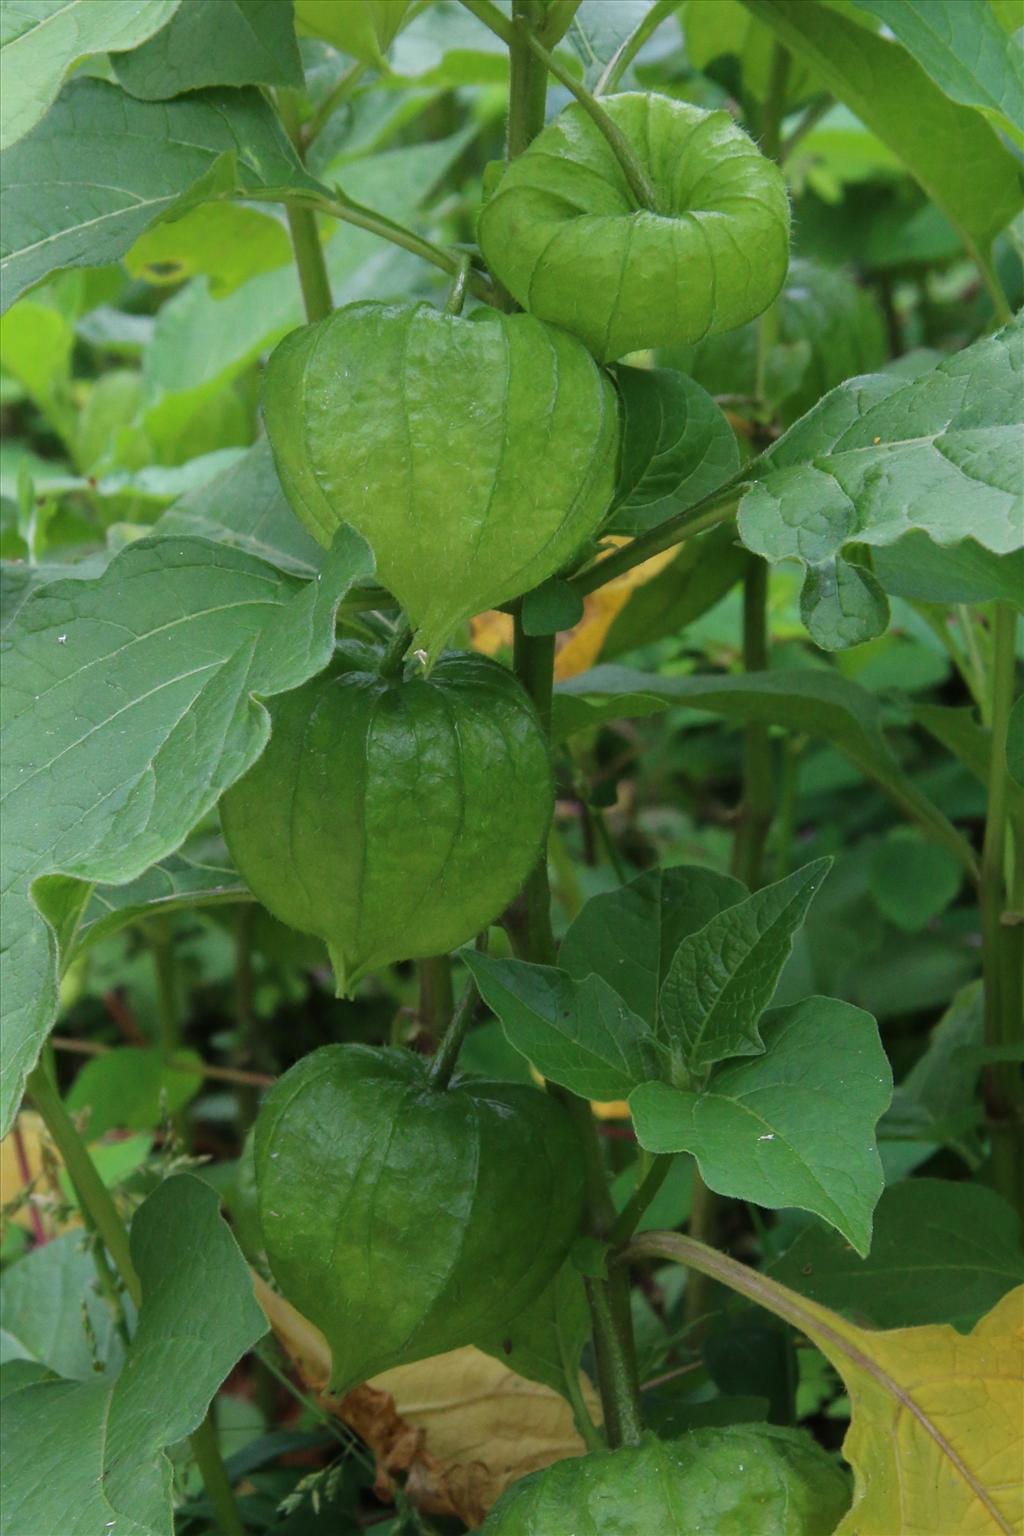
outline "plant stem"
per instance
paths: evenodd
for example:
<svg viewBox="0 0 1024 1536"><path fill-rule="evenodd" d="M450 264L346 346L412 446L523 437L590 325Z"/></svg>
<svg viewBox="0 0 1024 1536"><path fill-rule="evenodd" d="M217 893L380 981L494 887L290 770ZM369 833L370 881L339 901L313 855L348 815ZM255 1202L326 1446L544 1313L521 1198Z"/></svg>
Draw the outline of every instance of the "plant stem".
<svg viewBox="0 0 1024 1536"><path fill-rule="evenodd" d="M734 847L734 873L752 890L760 886L764 851L771 825L774 805L771 743L768 726L755 722L744 727L743 800ZM767 605L768 569L766 561L754 558L744 579L743 637L745 671L749 674L768 671Z"/></svg>
<svg viewBox="0 0 1024 1536"><path fill-rule="evenodd" d="M432 1088L442 1090L446 1088L454 1071L462 1045L471 1023L479 998L479 993L475 980L470 977L455 1009L440 1045L432 1061L429 1073L429 1083Z"/></svg>
<svg viewBox="0 0 1024 1536"><path fill-rule="evenodd" d="M695 1164L693 1171L692 1199L689 1232L691 1240L704 1244L713 1250L716 1243L720 1197L708 1188ZM710 1305L712 1283L706 1273L699 1270L688 1277L684 1300L684 1314L690 1339L697 1342L703 1332Z"/></svg>
<svg viewBox="0 0 1024 1536"><path fill-rule="evenodd" d="M606 1405L605 1427L611 1447L639 1444L643 1431L638 1386L635 1379L635 1370L627 1354L625 1333L619 1326L619 1318L613 1314L610 1281L587 1279L586 1291L594 1327L594 1347L603 1399L606 1392L614 1407L614 1420L609 1424Z"/></svg>
<svg viewBox="0 0 1024 1536"><path fill-rule="evenodd" d="M382 652L379 667L381 675L387 678L399 677L402 673L405 656L412 638L412 628L403 618L396 624Z"/></svg>
<svg viewBox="0 0 1024 1536"><path fill-rule="evenodd" d="M419 987L419 1018L433 1040L439 1039L448 1028L452 1020L454 1005L452 979L451 956L446 953L417 961Z"/></svg>
<svg viewBox="0 0 1024 1536"><path fill-rule="evenodd" d="M175 1070L196 1075L205 1079L260 1088L271 1087L277 1078L270 1074L216 1066L203 1062L194 1062L187 1059L181 1059L175 1063ZM55 1049L86 1056L107 1054L113 1048L102 1043L52 1035L49 1042Z"/></svg>
<svg viewBox="0 0 1024 1536"><path fill-rule="evenodd" d="M794 129L780 145L779 156L780 163L785 163L805 137L827 113L833 105L833 97L825 96L808 105Z"/></svg>
<svg viewBox="0 0 1024 1536"><path fill-rule="evenodd" d="M126 1291L138 1310L143 1302L141 1284L131 1256L129 1236L108 1190L102 1180L44 1065L40 1063L28 1077L27 1089L64 1163L82 1207L114 1263ZM214 1436L204 1435L205 1423L190 1438L207 1491L225 1536L244 1536L244 1529Z"/></svg>
<svg viewBox="0 0 1024 1536"><path fill-rule="evenodd" d="M772 47L768 91L762 122L761 148L764 155L775 161L779 161L781 149L781 129L784 116L791 57L788 49L776 40Z"/></svg>
<svg viewBox="0 0 1024 1536"><path fill-rule="evenodd" d="M28 1077L27 1089L62 1159L83 1206L104 1243L120 1275L126 1290L137 1307L141 1301L141 1286L131 1258L128 1235L114 1204L111 1194L103 1183L85 1146L44 1066L38 1065Z"/></svg>
<svg viewBox="0 0 1024 1536"><path fill-rule="evenodd" d="M1007 896L1006 861L1009 787L1006 754L1007 727L1014 698L1016 614L1008 602L995 604L993 658L991 673L991 761L986 821L981 864L981 905L986 1045L1005 1048L1020 1039L1021 1021L1014 1005L1018 989L1009 967L1016 948L1001 920ZM1013 1203L1024 1221L1024 1144L1018 1075L1012 1062L992 1064L986 1071L987 1106L992 1127L992 1153L996 1190Z"/></svg>
<svg viewBox="0 0 1024 1536"><path fill-rule="evenodd" d="M597 97L613 92L621 77L645 44L665 19L677 8L678 0L657 0L624 45L612 58L595 84L593 95Z"/></svg>
<svg viewBox="0 0 1024 1536"><path fill-rule="evenodd" d="M789 734L784 743L780 795L780 812L775 824L773 878L777 881L783 879L789 873L791 852L796 830L797 814L799 803L799 772L805 737Z"/></svg>
<svg viewBox="0 0 1024 1536"><path fill-rule="evenodd" d="M219 1448L214 1417L214 1407L212 1402L199 1428L190 1435L190 1444L201 1474L206 1494L214 1513L218 1536L246 1536L245 1528Z"/></svg>
<svg viewBox="0 0 1024 1536"><path fill-rule="evenodd" d="M331 314L334 305L314 211L295 203L287 202L285 207L307 320L312 323L325 319ZM277 104L282 123L299 159L304 160L304 146L296 95L293 91L283 90L277 94Z"/></svg>
<svg viewBox="0 0 1024 1536"><path fill-rule="evenodd" d="M723 486L686 510L672 515L656 527L634 539L628 544L592 564L569 579L569 583L579 594L584 596L656 555L727 520L732 517L756 462L752 461Z"/></svg>
<svg viewBox="0 0 1024 1536"><path fill-rule="evenodd" d="M627 1203L617 1218L609 1235L609 1241L614 1247L626 1243L633 1234L640 1220L659 1191L672 1166L674 1158L670 1155L656 1157L646 1175L641 1179Z"/></svg>

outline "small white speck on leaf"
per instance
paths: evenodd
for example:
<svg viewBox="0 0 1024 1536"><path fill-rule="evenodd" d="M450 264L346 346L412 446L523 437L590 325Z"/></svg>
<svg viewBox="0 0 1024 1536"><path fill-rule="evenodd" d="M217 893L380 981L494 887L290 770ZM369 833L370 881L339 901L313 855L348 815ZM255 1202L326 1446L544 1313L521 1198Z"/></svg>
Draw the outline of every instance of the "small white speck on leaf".
<svg viewBox="0 0 1024 1536"><path fill-rule="evenodd" d="M761 1135L757 1138L758 1142L773 1141L774 1139L774 1132Z"/></svg>
<svg viewBox="0 0 1024 1536"><path fill-rule="evenodd" d="M67 633L62 633L57 638L58 644L62 645L67 643Z"/></svg>
<svg viewBox="0 0 1024 1536"><path fill-rule="evenodd" d="M414 658L422 665L425 666L428 659L427 653L423 648L419 648L413 651Z"/></svg>

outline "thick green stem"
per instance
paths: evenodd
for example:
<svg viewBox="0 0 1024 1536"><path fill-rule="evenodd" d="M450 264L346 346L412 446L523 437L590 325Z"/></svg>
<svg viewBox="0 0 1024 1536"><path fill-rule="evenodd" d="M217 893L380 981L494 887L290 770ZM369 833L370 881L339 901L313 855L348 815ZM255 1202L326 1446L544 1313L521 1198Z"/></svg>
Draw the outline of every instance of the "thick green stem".
<svg viewBox="0 0 1024 1536"><path fill-rule="evenodd" d="M202 1423L191 1435L190 1444L201 1474L206 1494L214 1513L218 1536L247 1536L218 1444L212 1403Z"/></svg>
<svg viewBox="0 0 1024 1536"><path fill-rule="evenodd" d="M388 678L396 678L401 676L407 651L413 636L412 627L401 618L396 624L382 652L379 665L381 675Z"/></svg>
<svg viewBox="0 0 1024 1536"><path fill-rule="evenodd" d="M131 1257L128 1236L109 1191L103 1183L91 1158L54 1085L43 1066L39 1064L29 1076L27 1089L61 1157L82 1204L115 1265L127 1292L137 1307L141 1301L141 1286Z"/></svg>
<svg viewBox="0 0 1024 1536"><path fill-rule="evenodd" d="M302 130L302 143L308 147L326 126L336 109L349 95L367 68L365 63L357 62L340 77L333 88L329 91Z"/></svg>
<svg viewBox="0 0 1024 1536"><path fill-rule="evenodd" d="M986 822L981 865L981 903L986 1045L1003 1049L1019 1042L1023 1027L1016 1004L1019 992L1018 979L1010 972L1018 949L1002 919L1008 896L1006 862L1009 790L1006 756L1007 727L1014 698L1016 613L1008 603L998 603L995 608L991 686L991 762ZM991 1065L986 1072L986 1098L992 1132L993 1173L997 1190L1013 1203L1024 1221L1024 1128L1018 1072L1012 1061Z"/></svg>
<svg viewBox="0 0 1024 1536"><path fill-rule="evenodd" d="M646 1176L641 1179L627 1203L617 1218L609 1235L609 1241L614 1247L627 1242L634 1233L639 1222L662 1186L675 1160L669 1155L656 1157Z"/></svg>
<svg viewBox="0 0 1024 1536"><path fill-rule="evenodd" d="M734 514L744 488L739 483L749 479L753 465L749 465L723 486L688 509L673 515L648 532L639 536L626 545L592 564L570 578L570 584L579 594L584 596L654 556L730 519Z"/></svg>
<svg viewBox="0 0 1024 1536"><path fill-rule="evenodd" d="M734 873L752 890L760 886L764 850L770 830L774 807L771 739L768 726L754 722L745 727L743 766L743 801L734 848ZM768 587L768 566L763 560L754 559L744 580L743 635L744 669L749 674L768 670L767 595Z"/></svg>
<svg viewBox="0 0 1024 1536"><path fill-rule="evenodd" d="M638 1444L644 1431L634 1370L626 1350L626 1340L612 1307L610 1283L602 1280L587 1280L586 1290L594 1326L594 1345L602 1396L607 1392L611 1406L605 1404L605 1428L611 1447Z"/></svg>
<svg viewBox="0 0 1024 1536"><path fill-rule="evenodd" d="M286 203L286 213L307 319L311 323L324 319L332 313L333 303L325 261L314 212L297 204ZM285 90L278 93L277 104L282 123L300 159L304 158L304 148L296 95Z"/></svg>
<svg viewBox="0 0 1024 1536"><path fill-rule="evenodd" d="M138 1310L142 1303L141 1284L131 1256L129 1236L108 1190L102 1180L44 1065L40 1064L30 1074L27 1085L28 1092L43 1120L74 1186L84 1213L110 1255L126 1291ZM190 1438L210 1500L219 1521L218 1529L225 1536L244 1536L244 1528L208 1419Z"/></svg>
<svg viewBox="0 0 1024 1536"><path fill-rule="evenodd" d="M454 1071L462 1045L471 1023L480 996L475 980L470 977L453 1013L440 1045L432 1061L429 1074L430 1086L439 1090L446 1088Z"/></svg>
<svg viewBox="0 0 1024 1536"><path fill-rule="evenodd" d="M417 964L419 984L419 1019L434 1040L439 1039L449 1027L453 1016L454 1004L451 958L447 953L420 960Z"/></svg>
<svg viewBox="0 0 1024 1536"><path fill-rule="evenodd" d="M693 1172L692 1196L689 1228L690 1238L713 1249L716 1245L718 1228L718 1214L721 1202L719 1196L708 1188L695 1165ZM705 1272L697 1271L688 1276L684 1302L684 1314L691 1342L697 1343L704 1330L709 1312L713 1283Z"/></svg>

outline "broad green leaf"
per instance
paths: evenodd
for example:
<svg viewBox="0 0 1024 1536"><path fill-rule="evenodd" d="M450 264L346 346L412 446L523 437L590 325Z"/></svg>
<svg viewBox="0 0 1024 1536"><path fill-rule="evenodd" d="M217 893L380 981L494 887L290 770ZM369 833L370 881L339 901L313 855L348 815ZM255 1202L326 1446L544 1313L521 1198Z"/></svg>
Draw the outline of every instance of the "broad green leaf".
<svg viewBox="0 0 1024 1536"><path fill-rule="evenodd" d="M831 8L798 0L743 0L753 15L767 26L794 55L812 66L825 85L898 155L929 196L948 217L983 261L994 239L1016 214L1024 200L1017 162L987 122L971 109L950 101L904 48Z"/></svg>
<svg viewBox="0 0 1024 1536"><path fill-rule="evenodd" d="M123 885L96 885L91 888L74 936L74 953L106 938L139 921L197 907L250 901L252 895L230 863L224 848L213 861L187 846L183 849L154 864L135 880Z"/></svg>
<svg viewBox="0 0 1024 1536"><path fill-rule="evenodd" d="M69 385L71 355L75 340L74 330L68 319L57 307L27 297L0 318L0 367L21 383L61 436L72 431L73 416L64 398Z"/></svg>
<svg viewBox="0 0 1024 1536"><path fill-rule="evenodd" d="M121 53L113 62L118 81L133 96L147 101L163 100L204 87L257 85L302 88L304 80L290 6L277 0L184 0L167 26L129 53Z"/></svg>
<svg viewBox="0 0 1024 1536"><path fill-rule="evenodd" d="M113 53L135 47L167 24L180 4L180 0L7 0L0 13L0 67L3 73L3 100L0 109L0 149L4 149L31 129L55 99L67 71L78 62L98 53Z"/></svg>
<svg viewBox="0 0 1024 1536"><path fill-rule="evenodd" d="M779 375L767 379L782 422L787 426L811 409L824 394L850 377L883 367L887 353L883 320L877 300L843 272L800 258L793 260L777 303L779 341L791 356L802 355L805 363L787 379ZM690 375L712 395L756 395L759 323L752 322L739 329L669 354L664 361Z"/></svg>
<svg viewBox="0 0 1024 1536"><path fill-rule="evenodd" d="M966 1338L946 1324L879 1332L862 1328L745 1265L678 1234L642 1234L631 1249L639 1257L669 1258L692 1266L786 1320L824 1353L845 1381L851 1400L851 1425L842 1449L855 1474L853 1506L833 1536L915 1536L943 1532L1014 1535L1024 1517L1019 1452L1024 1435L1024 1400L1019 1387L1024 1368L1024 1287L1008 1293Z"/></svg>
<svg viewBox="0 0 1024 1536"><path fill-rule="evenodd" d="M762 1019L763 1056L718 1066L702 1094L651 1081L633 1091L629 1100L638 1142L652 1153L692 1152L706 1184L715 1192L773 1209L795 1206L813 1212L839 1230L862 1256L870 1249L872 1212L884 1185L874 1137L875 1125L891 1100L891 1071L872 1016L835 999L809 998L788 1008L773 1010Z"/></svg>
<svg viewBox="0 0 1024 1536"><path fill-rule="evenodd" d="M583 1350L590 1336L590 1317L581 1273L568 1261L534 1302L498 1333L476 1339L475 1345L527 1379L540 1382L568 1398L567 1383L578 1381Z"/></svg>
<svg viewBox="0 0 1024 1536"><path fill-rule="evenodd" d="M623 55L638 28L650 24L651 12L656 9L664 20L672 8L671 0L597 0L581 0L565 35L565 41L570 44L582 63L584 84L595 94L600 95L607 91L613 76L619 72Z"/></svg>
<svg viewBox="0 0 1024 1536"><path fill-rule="evenodd" d="M485 1001L500 1020L510 1042L546 1077L584 1098L602 1100L624 1099L637 1084L664 1075L653 1032L598 975L577 981L559 969L512 960L498 960L468 950L463 955Z"/></svg>
<svg viewBox="0 0 1024 1536"><path fill-rule="evenodd" d="M968 844L937 807L902 770L883 734L879 701L865 689L830 671L818 670L731 677L717 676L671 677L639 673L623 666L605 665L558 684L555 695L555 728L561 737L587 725L635 713L647 714L676 705L711 711L731 719L777 725L829 741L892 798L906 815L929 829L971 869L974 857Z"/></svg>
<svg viewBox="0 0 1024 1536"><path fill-rule="evenodd" d="M175 1053L167 1060L159 1049L119 1047L93 1057L78 1072L66 1098L67 1107L76 1113L88 1112L88 1135L97 1138L114 1129L144 1130L157 1128L166 1116L175 1114L192 1100L202 1085L202 1058L192 1051Z"/></svg>
<svg viewBox="0 0 1024 1536"><path fill-rule="evenodd" d="M945 848L925 840L908 829L899 829L876 846L871 863L871 890L878 907L889 920L906 932L918 932L945 910L956 897L962 884L963 870L958 860Z"/></svg>
<svg viewBox="0 0 1024 1536"><path fill-rule="evenodd" d="M982 0L967 4L962 0L852 0L858 8L880 19L908 50L943 93L951 99L983 112L998 129L1006 130L1024 145L1024 49L1001 25L993 9ZM1024 25L1024 17L1018 15L1018 24Z"/></svg>
<svg viewBox="0 0 1024 1536"><path fill-rule="evenodd" d="M146 414L149 422L191 415L282 337L304 321L303 301L293 262L247 282L225 298L214 298L206 281L191 281L160 309L152 341L143 358L143 375L151 402ZM468 143L468 134L461 132L435 143L413 145L351 162L338 170L338 179L348 196L406 225L414 221L417 208ZM364 230L347 225L338 229L325 248L325 259L336 305L367 297L396 299L408 292L421 274L420 262Z"/></svg>
<svg viewBox="0 0 1024 1536"><path fill-rule="evenodd" d="M256 1301L248 1268L219 1212L216 1192L190 1175L176 1175L158 1186L136 1213L131 1232L132 1257L143 1288L138 1324L122 1371L113 1382L60 1380L29 1385L7 1398L3 1418L3 1498L5 1521L12 1532L61 1532L63 1536L94 1536L112 1529L123 1536L172 1536L172 1466L163 1451L198 1427L212 1397L235 1363L266 1332L266 1320Z"/></svg>
<svg viewBox="0 0 1024 1536"><path fill-rule="evenodd" d="M294 687L326 666L333 647L335 609L346 589L373 570L369 552L358 537L345 529L330 553L316 583L303 584L242 553L193 539L145 539L125 549L96 582L67 581L44 587L23 608L5 654L3 819L5 939L3 1000L2 1125L5 1130L53 1018L57 937L29 896L33 881L57 871L87 881L128 882L180 845L196 822L259 755L268 740L268 716L259 699Z"/></svg>
<svg viewBox="0 0 1024 1536"><path fill-rule="evenodd" d="M80 1230L64 1233L32 1251L5 1269L0 1280L0 1358L4 1362L17 1359L35 1361L64 1378L84 1382L95 1382L98 1372L106 1376L116 1374L123 1360L124 1349L107 1302L97 1288L96 1264L89 1250L89 1237Z"/></svg>
<svg viewBox="0 0 1024 1536"><path fill-rule="evenodd" d="M286 223L269 212L239 205L210 203L189 210L179 219L159 222L139 236L123 258L128 272L155 285L176 284L199 274L207 274L211 294L220 299L253 277L281 266L293 258Z"/></svg>
<svg viewBox="0 0 1024 1536"><path fill-rule="evenodd" d="M682 374L668 370L619 367L615 373L623 411L622 453L615 505L606 522L606 531L634 536L656 526L667 517L690 506L723 484L740 468L737 441L723 413L702 386Z"/></svg>
<svg viewBox="0 0 1024 1536"><path fill-rule="evenodd" d="M871 1253L859 1259L839 1236L815 1225L805 1230L770 1271L772 1277L814 1300L867 1325L886 1328L947 1322L966 1332L1009 1290L1024 1282L1024 1256L1013 1210L999 1195L981 1185L921 1178L903 1181L884 1190L875 1212Z"/></svg>
<svg viewBox="0 0 1024 1536"><path fill-rule="evenodd" d="M825 857L716 914L705 926L683 939L672 959L659 994L658 1037L670 1046L673 1058L690 1076L699 1076L706 1068L726 1058L761 1053L765 1048L757 1025L770 1000L792 948L793 939L832 863Z"/></svg>
<svg viewBox="0 0 1024 1536"><path fill-rule="evenodd" d="M206 539L250 554L284 571L307 578L314 576L322 559L322 549L302 527L284 496L267 439L261 439L250 451L204 485L175 501L160 517L155 531L162 536L186 535Z"/></svg>
<svg viewBox="0 0 1024 1536"><path fill-rule="evenodd" d="M1024 551L1018 550L1002 555L994 554L970 537L946 546L934 544L925 532L913 531L882 547L876 547L872 554L872 569L881 586L890 594L921 602L973 604L996 600L1007 601L1024 611Z"/></svg>
<svg viewBox="0 0 1024 1536"><path fill-rule="evenodd" d="M487 27L455 0L432 0L397 36L392 46L389 62L391 70L396 76L412 78L420 85L448 88L480 84L507 85L509 74L508 50L505 44Z"/></svg>
<svg viewBox="0 0 1024 1536"><path fill-rule="evenodd" d="M580 982L592 974L603 979L624 1001L629 1009L653 1028L656 1020L658 993L680 944L725 909L745 900L746 890L738 880L694 865L651 870L614 891L600 894L588 900L568 929L559 952L559 966Z"/></svg>
<svg viewBox="0 0 1024 1536"><path fill-rule="evenodd" d="M765 102L771 89L773 40L770 32L750 15L738 0L688 0L680 10L687 58L696 69L705 71L708 64L730 54L739 61L744 91L759 103ZM808 65L798 58L792 58L786 81L786 102L789 107L797 105L815 91L824 89Z"/></svg>
<svg viewBox="0 0 1024 1536"><path fill-rule="evenodd" d="M880 1127L881 1135L935 1145L949 1145L963 1154L965 1149L977 1156L977 1129L983 1113L974 1095L980 1068L974 1052L984 1039L982 983L974 982L959 991L936 1026L932 1030L925 1050L894 1089L892 1104Z"/></svg>
<svg viewBox="0 0 1024 1536"><path fill-rule="evenodd" d="M168 104L139 102L102 79L72 81L43 122L0 159L4 190L3 238L0 255L5 308L24 290L54 270L116 261L157 218L207 196L223 196L236 189L250 194L264 188L316 188L317 184L303 171L268 105L255 90L213 91Z"/></svg>
<svg viewBox="0 0 1024 1536"><path fill-rule="evenodd" d="M741 580L754 558L740 544L733 525L724 524L703 535L685 542L672 562L650 581L638 586L614 620L601 650L602 658L609 660L666 636L680 634L717 604L726 593Z"/></svg>
<svg viewBox="0 0 1024 1536"><path fill-rule="evenodd" d="M295 22L300 32L321 38L360 61L379 68L386 66L384 57L410 11L412 0L349 0L340 6L335 0L295 0Z"/></svg>
<svg viewBox="0 0 1024 1536"><path fill-rule="evenodd" d="M806 624L822 590L831 601L830 583L856 584L859 597L846 613L847 622L814 636L819 644L848 645L878 632L863 607L886 602L873 576L843 559L851 543L886 546L916 528L941 545L959 543L967 526L976 542L1001 555L1024 546L1024 457L1019 452L1024 399L1018 383L1024 360L1024 327L1019 320L953 356L928 373L904 383L884 374L853 380L831 392L764 455L739 506L738 527L746 546L769 560L796 559L808 569L801 610Z"/></svg>

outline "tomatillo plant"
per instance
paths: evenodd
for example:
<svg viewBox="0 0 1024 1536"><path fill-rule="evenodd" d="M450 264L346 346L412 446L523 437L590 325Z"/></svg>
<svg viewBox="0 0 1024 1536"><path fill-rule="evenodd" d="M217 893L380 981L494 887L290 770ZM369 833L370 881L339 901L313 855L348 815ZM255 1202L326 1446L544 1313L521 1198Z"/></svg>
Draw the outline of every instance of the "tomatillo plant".
<svg viewBox="0 0 1024 1536"><path fill-rule="evenodd" d="M1024 717L1019 684L1024 555L1019 68L1005 4L758 0L418 0L24 0L3 26L3 581L3 1515L5 1536L219 1536L316 1530L511 1536L916 1536L1019 1529L1021 1226L1024 1210Z"/></svg>

